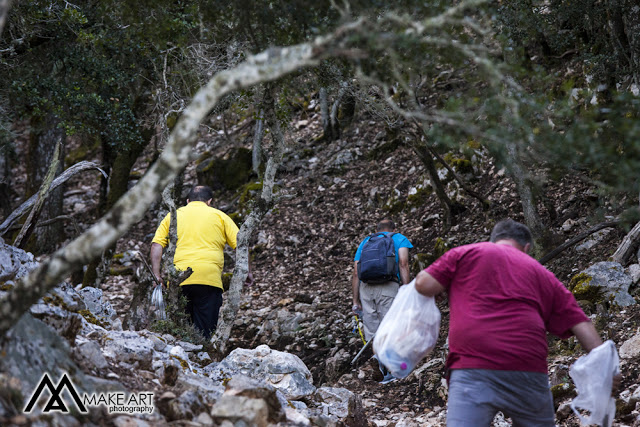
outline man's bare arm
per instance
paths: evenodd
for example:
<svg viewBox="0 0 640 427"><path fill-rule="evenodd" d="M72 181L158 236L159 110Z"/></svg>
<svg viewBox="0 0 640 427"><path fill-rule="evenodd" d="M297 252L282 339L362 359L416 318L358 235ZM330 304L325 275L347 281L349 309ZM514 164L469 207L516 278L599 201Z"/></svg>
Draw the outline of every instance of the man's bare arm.
<svg viewBox="0 0 640 427"><path fill-rule="evenodd" d="M409 248L403 247L398 249L399 263L399 267L400 277L402 281L402 284L408 284L410 281L409 257Z"/></svg>
<svg viewBox="0 0 640 427"><path fill-rule="evenodd" d="M587 321L576 324L572 329L571 327L571 332L574 334L585 351L588 352L602 344L602 340L596 330L594 326L591 321Z"/></svg>
<svg viewBox="0 0 640 427"><path fill-rule="evenodd" d="M435 278L425 271L423 270L416 276L415 285L417 291L424 296L428 296L432 297L442 293L445 289Z"/></svg>
<svg viewBox="0 0 640 427"><path fill-rule="evenodd" d="M161 262L163 251L163 246L157 243L151 243L150 256L152 269L154 274L160 283L162 283L161 273L160 272Z"/></svg>
<svg viewBox="0 0 640 427"><path fill-rule="evenodd" d="M354 309L356 305L360 311L362 309L362 307L359 294L359 280L357 270L358 261L354 261L354 265L352 277L352 285L353 303Z"/></svg>

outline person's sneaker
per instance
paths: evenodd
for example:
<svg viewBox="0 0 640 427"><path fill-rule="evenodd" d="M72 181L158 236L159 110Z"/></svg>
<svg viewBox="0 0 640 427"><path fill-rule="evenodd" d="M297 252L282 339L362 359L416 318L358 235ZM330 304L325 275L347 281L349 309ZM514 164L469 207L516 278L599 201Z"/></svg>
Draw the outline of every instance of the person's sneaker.
<svg viewBox="0 0 640 427"><path fill-rule="evenodd" d="M389 371L383 378L381 382L380 380L380 384L387 384L392 382L396 380L398 378L395 378Z"/></svg>
<svg viewBox="0 0 640 427"><path fill-rule="evenodd" d="M376 357L374 356L368 360L368 363L372 371L372 378L373 380L378 382L383 380L384 378L384 373L381 371L379 363Z"/></svg>

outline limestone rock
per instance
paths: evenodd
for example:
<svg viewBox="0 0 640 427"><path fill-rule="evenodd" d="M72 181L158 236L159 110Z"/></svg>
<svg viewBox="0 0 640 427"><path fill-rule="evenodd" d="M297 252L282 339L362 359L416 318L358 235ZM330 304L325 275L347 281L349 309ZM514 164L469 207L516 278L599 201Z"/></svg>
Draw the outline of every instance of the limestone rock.
<svg viewBox="0 0 640 427"><path fill-rule="evenodd" d="M3 242L0 245L0 281L5 282L9 280L14 280L23 277L38 266L38 264L35 260L33 254L26 252L23 250L13 246L8 245Z"/></svg>
<svg viewBox="0 0 640 427"><path fill-rule="evenodd" d="M229 420L235 424L242 421L251 426L260 427L266 427L269 423L268 419L269 415L269 411L267 403L261 399L254 399L242 396L224 395L216 402L211 411L211 415L215 422L221 423L225 420Z"/></svg>
<svg viewBox="0 0 640 427"><path fill-rule="evenodd" d="M95 391L92 383L70 358L70 348L66 341L60 338L52 328L29 314L25 314L8 332L5 341L0 349L0 371L20 379L22 388L22 394L29 397L45 373L49 374L56 383L63 372L71 373L71 379L78 391L91 392Z"/></svg>
<svg viewBox="0 0 640 427"><path fill-rule="evenodd" d="M241 349L234 349L223 361L211 368L209 366L205 367L205 371L210 372L211 376L220 380L224 378L231 378L238 374L249 376L255 379L262 380L280 390L290 400L298 400L315 392L315 388L312 383L312 376L305 364L295 355L270 349L267 345L260 345L255 350Z"/></svg>
<svg viewBox="0 0 640 427"><path fill-rule="evenodd" d="M79 361L89 368L94 367L100 369L104 369L109 367L109 364L105 358L98 343L91 340L86 340L76 345L76 351L74 353Z"/></svg>
<svg viewBox="0 0 640 427"><path fill-rule="evenodd" d="M632 283L632 279L625 272L624 268L619 263L606 261L594 264L573 278L570 284L570 288L578 300L583 299L590 299L589 297L594 291L600 294L606 299L610 299L616 304L623 307L635 304L635 299L627 292Z"/></svg>
<svg viewBox="0 0 640 427"><path fill-rule="evenodd" d="M619 357L626 359L632 359L637 358L640 354L640 334L636 334L636 335L623 343L619 350Z"/></svg>
<svg viewBox="0 0 640 427"><path fill-rule="evenodd" d="M366 417L361 400L352 392L344 388L326 387L320 387L315 394L315 399L322 404L323 413L337 417L340 421L350 425L367 425Z"/></svg>
<svg viewBox="0 0 640 427"><path fill-rule="evenodd" d="M107 328L112 325L117 318L117 314L109 302L104 300L102 290L92 287L85 287L78 292L82 297L86 305L87 309L99 322L107 326Z"/></svg>
<svg viewBox="0 0 640 427"><path fill-rule="evenodd" d="M632 264L627 267L626 271L627 273L631 278L633 284L637 284L640 280L640 264Z"/></svg>
<svg viewBox="0 0 640 427"><path fill-rule="evenodd" d="M269 421L276 423L280 421L284 420L285 416L283 408L274 387L265 383L243 375L235 375L226 385L225 395L243 396L254 399L260 399L264 400L268 408L269 416L268 414Z"/></svg>
<svg viewBox="0 0 640 427"><path fill-rule="evenodd" d="M168 404L166 416L169 421L180 420L191 420L204 411L208 409L202 397L197 390L194 389L188 390L181 394L179 398L172 399Z"/></svg>
<svg viewBox="0 0 640 427"><path fill-rule="evenodd" d="M108 331L107 335L105 339L106 343L103 349L104 355L109 358L122 362L133 364L137 362L139 367L143 369L150 369L152 364L152 357L154 350L154 343L148 339L135 332L129 331Z"/></svg>
<svg viewBox="0 0 640 427"><path fill-rule="evenodd" d="M59 335L65 338L72 344L75 340L77 335L83 327L84 318L79 314L71 312L62 307L45 303L46 302L40 302L31 306L29 312L36 318L42 321L53 328Z"/></svg>
<svg viewBox="0 0 640 427"><path fill-rule="evenodd" d="M150 423L142 419L137 418L125 415L122 415L115 418L112 422L115 427L151 427Z"/></svg>
<svg viewBox="0 0 640 427"><path fill-rule="evenodd" d="M206 403L212 403L224 393L225 388L220 381L217 381L204 375L199 375L187 370L180 370L177 376L176 385L183 387L185 389L195 389L199 390L203 398Z"/></svg>

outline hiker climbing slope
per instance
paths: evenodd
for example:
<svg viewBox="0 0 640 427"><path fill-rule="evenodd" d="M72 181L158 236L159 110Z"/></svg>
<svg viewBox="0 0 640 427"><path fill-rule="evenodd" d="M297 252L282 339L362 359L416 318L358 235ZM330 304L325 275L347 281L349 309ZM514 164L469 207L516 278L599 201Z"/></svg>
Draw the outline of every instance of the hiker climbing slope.
<svg viewBox="0 0 640 427"><path fill-rule="evenodd" d="M417 275L415 283L417 291L426 296L433 296L446 291L449 299L449 351L446 366L449 377L449 393L447 415L447 426L489 426L498 410L512 419L515 426L554 426L554 409L547 371L547 331L561 338L568 338L574 334L587 353L603 343L591 322L578 305L572 293L549 271L527 253L532 245L532 235L526 225L510 220L505 220L495 224L490 241L461 246L447 252L428 268ZM615 376L613 386L614 390L621 377Z"/></svg>
<svg viewBox="0 0 640 427"><path fill-rule="evenodd" d="M377 232L364 239L360 244L355 255L352 279L353 305L352 309L354 313L362 312L365 337L367 341L371 340L383 318L389 309L396 295L401 284L406 284L410 282L409 262L409 249L413 247L408 238L401 234L395 232L395 225L391 220L385 219L377 223ZM384 367L380 366L382 372L385 377L383 381L390 380Z"/></svg>
<svg viewBox="0 0 640 427"><path fill-rule="evenodd" d="M178 270L185 270L190 266L193 271L190 277L180 284L182 293L187 299L186 311L197 329L208 339L217 326L218 318L223 299L222 271L224 263L224 248L226 244L235 249L238 228L231 218L221 211L210 206L213 198L213 191L207 186L194 186L187 197L187 205L177 210L177 240L174 264ZM168 243L170 214L167 214L158 228L151 245L150 257L153 271L157 279L161 281L160 267L163 249ZM254 279L250 271L246 283L250 285Z"/></svg>

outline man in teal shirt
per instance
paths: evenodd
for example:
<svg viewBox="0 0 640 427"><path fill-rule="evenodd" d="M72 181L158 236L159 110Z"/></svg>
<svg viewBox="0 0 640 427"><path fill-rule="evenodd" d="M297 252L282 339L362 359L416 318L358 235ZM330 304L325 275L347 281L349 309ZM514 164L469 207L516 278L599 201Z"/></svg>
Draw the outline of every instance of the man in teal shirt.
<svg viewBox="0 0 640 427"><path fill-rule="evenodd" d="M397 279L377 284L370 284L360 281L358 274L358 265L364 245L372 236L365 238L360 244L354 258L354 266L352 278L353 306L351 310L355 313L362 313L365 337L368 342L372 338L390 307L398 291L400 285L410 283L409 258L409 249L414 247L408 238L401 234L395 232L395 225L392 220L384 219L377 224L377 233L394 233L392 237L398 270ZM393 376L380 364L380 369L384 376L383 383L393 380Z"/></svg>

